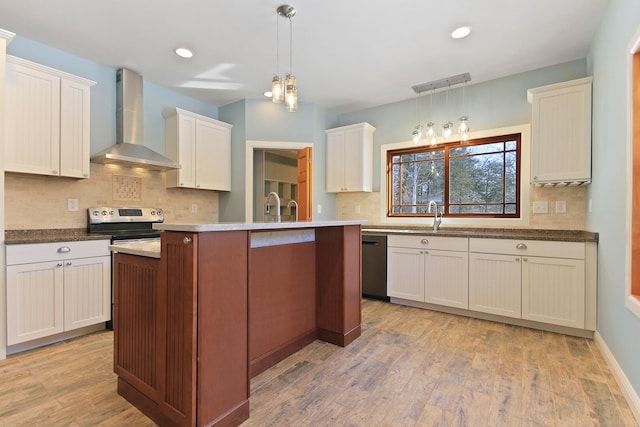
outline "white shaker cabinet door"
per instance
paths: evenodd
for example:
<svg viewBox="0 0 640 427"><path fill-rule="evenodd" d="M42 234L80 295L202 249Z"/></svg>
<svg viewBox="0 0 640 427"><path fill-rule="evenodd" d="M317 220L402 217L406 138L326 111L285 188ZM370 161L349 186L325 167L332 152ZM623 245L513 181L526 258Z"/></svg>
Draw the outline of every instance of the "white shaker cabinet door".
<svg viewBox="0 0 640 427"><path fill-rule="evenodd" d="M584 260L555 258L533 257L523 257L522 266L522 318L530 320L583 329L585 320L585 265Z"/></svg>
<svg viewBox="0 0 640 427"><path fill-rule="evenodd" d="M424 274L425 256L423 250L394 247L388 247L388 251L387 260L388 264L387 273L387 293L389 297L399 298L416 301L424 302Z"/></svg>
<svg viewBox="0 0 640 427"><path fill-rule="evenodd" d="M72 259L64 262L64 294L65 330L71 330L110 320L111 300L111 289L110 276L111 260L109 256L92 258Z"/></svg>
<svg viewBox="0 0 640 427"><path fill-rule="evenodd" d="M88 178L90 173L90 87L84 84L80 84L70 80L62 79L61 84L60 125L60 175L69 177L82 178Z"/></svg>
<svg viewBox="0 0 640 427"><path fill-rule="evenodd" d="M6 74L5 123L5 171L29 173L48 175L59 175L60 149L60 78L43 71L8 61Z"/></svg>
<svg viewBox="0 0 640 427"><path fill-rule="evenodd" d="M63 332L64 328L64 318L63 311L64 307L63 298L64 287L63 282L63 261L51 261L47 262L35 263L7 266L7 344L12 345Z"/></svg>
<svg viewBox="0 0 640 427"><path fill-rule="evenodd" d="M450 251L428 250L425 256L425 302L464 309L468 309L468 252Z"/></svg>
<svg viewBox="0 0 640 427"><path fill-rule="evenodd" d="M521 318L521 256L478 253L469 253L469 309L471 310L516 318Z"/></svg>
<svg viewBox="0 0 640 427"><path fill-rule="evenodd" d="M195 160L196 178L196 188L203 189L229 191L230 189L231 176L230 161L231 155L230 148L230 130L225 127L219 126L215 124L198 120L196 124L196 156Z"/></svg>

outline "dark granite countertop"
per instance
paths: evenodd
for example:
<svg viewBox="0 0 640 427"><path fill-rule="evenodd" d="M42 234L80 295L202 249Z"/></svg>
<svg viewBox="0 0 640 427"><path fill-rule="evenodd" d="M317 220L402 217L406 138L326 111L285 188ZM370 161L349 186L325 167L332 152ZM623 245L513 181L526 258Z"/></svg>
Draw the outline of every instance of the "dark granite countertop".
<svg viewBox="0 0 640 427"><path fill-rule="evenodd" d="M16 244L43 243L72 241L99 240L110 240L110 235L99 235L87 233L86 227L81 229L43 229L21 230L5 230L5 244Z"/></svg>
<svg viewBox="0 0 640 427"><path fill-rule="evenodd" d="M466 228L442 227L436 232L430 227L375 225L365 225L362 232L375 232L387 234L415 234L436 236L451 237L486 238L505 239L541 240L550 241L591 242L598 242L598 233L591 232L580 230L560 230L504 228Z"/></svg>

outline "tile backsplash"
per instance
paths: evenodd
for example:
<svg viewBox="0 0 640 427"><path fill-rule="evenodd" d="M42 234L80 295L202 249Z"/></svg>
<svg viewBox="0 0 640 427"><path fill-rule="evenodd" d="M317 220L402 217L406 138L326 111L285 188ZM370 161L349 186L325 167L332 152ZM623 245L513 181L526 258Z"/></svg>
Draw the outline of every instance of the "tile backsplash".
<svg viewBox="0 0 640 427"><path fill-rule="evenodd" d="M528 228L543 229L585 230L586 224L586 187L532 187L530 194L530 222ZM367 220L369 224L380 224L380 191L368 193L344 193L336 195L336 220ZM533 202L547 202L548 213L542 214L533 213ZM562 213L556 212L556 202L564 202L566 212Z"/></svg>
<svg viewBox="0 0 640 427"><path fill-rule="evenodd" d="M178 222L218 222L218 193L213 191L173 188L165 189L165 176L164 172L141 170L143 169L91 163L91 174L89 179L75 179L26 174L5 173L5 226L6 230L57 228L87 228L87 208L97 206L162 207L165 213L165 221ZM68 211L68 199L78 199L78 211ZM197 205L197 212L192 213L192 205Z"/></svg>

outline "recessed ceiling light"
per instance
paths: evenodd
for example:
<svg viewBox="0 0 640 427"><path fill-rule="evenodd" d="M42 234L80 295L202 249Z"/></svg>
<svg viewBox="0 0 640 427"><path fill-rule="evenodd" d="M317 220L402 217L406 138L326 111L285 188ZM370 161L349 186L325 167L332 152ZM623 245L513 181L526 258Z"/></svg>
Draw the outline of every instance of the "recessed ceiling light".
<svg viewBox="0 0 640 427"><path fill-rule="evenodd" d="M469 26L463 26L458 28L457 28L451 33L451 37L455 39L458 39L463 38L467 36L471 33L472 28Z"/></svg>
<svg viewBox="0 0 640 427"><path fill-rule="evenodd" d="M176 54L181 57L185 58L189 58L193 57L193 52L190 50L186 48L177 48L175 51Z"/></svg>

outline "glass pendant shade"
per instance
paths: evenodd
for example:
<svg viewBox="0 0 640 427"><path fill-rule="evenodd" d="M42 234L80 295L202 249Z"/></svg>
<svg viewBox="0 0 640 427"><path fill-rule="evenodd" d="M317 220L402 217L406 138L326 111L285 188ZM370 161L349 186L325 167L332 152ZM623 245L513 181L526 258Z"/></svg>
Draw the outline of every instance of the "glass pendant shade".
<svg viewBox="0 0 640 427"><path fill-rule="evenodd" d="M435 125L433 122L429 122L427 125L427 132L426 130L427 136L430 138L434 138L432 137L436 136Z"/></svg>
<svg viewBox="0 0 640 427"><path fill-rule="evenodd" d="M469 135L468 118L467 116L463 116L458 120L460 120L460 124L458 130L458 131L460 135L461 141L465 142L469 140Z"/></svg>
<svg viewBox="0 0 640 427"><path fill-rule="evenodd" d="M418 144L420 141L422 137L422 125L418 124L412 134L412 140L414 144Z"/></svg>
<svg viewBox="0 0 640 427"><path fill-rule="evenodd" d="M450 138L453 132L452 128L453 124L450 122L448 122L443 125L443 131L442 136L445 138Z"/></svg>
<svg viewBox="0 0 640 427"><path fill-rule="evenodd" d="M284 92L283 81L279 76L275 75L272 80L272 102L276 103L280 103L284 101Z"/></svg>
<svg viewBox="0 0 640 427"><path fill-rule="evenodd" d="M287 74L285 81L285 93L284 93L286 112L296 112L298 107L298 100L295 75Z"/></svg>

